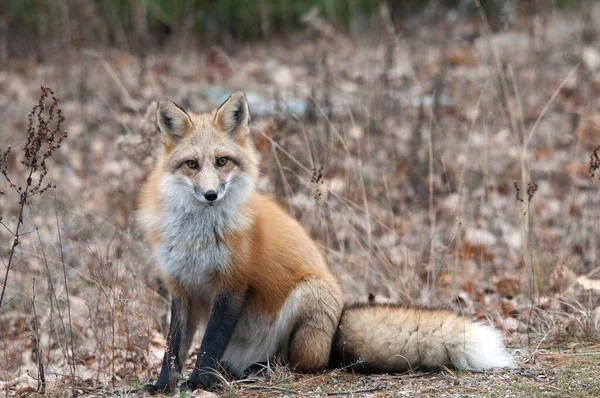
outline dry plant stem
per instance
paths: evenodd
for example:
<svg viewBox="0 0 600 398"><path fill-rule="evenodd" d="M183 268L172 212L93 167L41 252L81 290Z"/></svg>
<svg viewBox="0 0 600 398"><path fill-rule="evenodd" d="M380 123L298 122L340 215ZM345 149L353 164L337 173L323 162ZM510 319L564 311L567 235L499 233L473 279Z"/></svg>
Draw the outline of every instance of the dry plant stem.
<svg viewBox="0 0 600 398"><path fill-rule="evenodd" d="M47 276L48 291L47 295L49 300L50 308L49 323L51 328L50 337L54 331L56 344L58 345L63 353L66 360L69 361L68 345L63 347L58 331L57 327L54 326L54 303L56 303L56 309L58 313L58 319L64 335L66 336L66 327L63 318L63 316L58 298L56 295L56 291L52 277L49 263L46 254L39 230L36 224L31 205L29 205L30 215L31 220L38 239ZM47 352L51 351L53 343L51 337L48 340L48 347Z"/></svg>
<svg viewBox="0 0 600 398"><path fill-rule="evenodd" d="M34 325L34 333L36 348L35 350L36 352L38 371L38 379L37 392L41 394L45 394L46 385L44 368L43 363L42 351L40 343L39 325L36 312L35 305L35 278L33 278L32 293L32 305Z"/></svg>
<svg viewBox="0 0 600 398"><path fill-rule="evenodd" d="M126 358L130 360L133 366L133 373L134 377L137 377L137 369L136 362L133 357L132 350L133 352L131 340L130 338L131 336L129 325L127 311L128 302L124 300L123 305L123 310L124 326L126 338L127 345Z"/></svg>
<svg viewBox="0 0 600 398"><path fill-rule="evenodd" d="M459 201L456 213L457 218L461 220L463 213L463 195L461 194L464 181L465 170L469 160L468 155L469 154L472 140L472 137L481 107L481 103L485 92L487 88L488 82L486 82L484 86L481 88L476 105L475 110L476 111L475 116L472 121L469 129L469 133L465 150L465 160L461 167L457 189L457 193L459 194Z"/></svg>
<svg viewBox="0 0 600 398"><path fill-rule="evenodd" d="M96 51L87 49L88 50L84 50L84 54L88 56L96 58L100 60L104 69L111 79L119 89L124 97L128 103L136 113L138 120L142 120L143 116L139 108L131 95L124 84L110 64L106 60L102 54Z"/></svg>
<svg viewBox="0 0 600 398"><path fill-rule="evenodd" d="M429 197L429 216L432 236L435 228L435 222L434 199L433 197L434 193L434 177L433 156L432 133L434 115L432 114L430 121L427 136L428 160L428 175Z"/></svg>
<svg viewBox="0 0 600 398"><path fill-rule="evenodd" d="M456 230L454 234L448 244L447 244L441 259L440 260L439 266L436 267L435 272L433 276L433 279L428 287L428 301L431 296L433 289L435 286L435 282L438 278L440 272L443 266L450 247L452 247L456 239L459 234L462 222L458 220ZM432 237L429 239L433 239L433 235ZM429 285L429 280L428 283Z"/></svg>
<svg viewBox="0 0 600 398"><path fill-rule="evenodd" d="M518 126L514 117L508 104L508 95L509 95L507 79L502 67L502 63L497 50L492 44L491 37L491 29L487 18L479 0L473 0L475 4L481 21L484 28L485 36L493 56L500 82L501 88L502 99L505 111L511 124L513 132L518 132ZM521 138L524 139L523 135Z"/></svg>
<svg viewBox="0 0 600 398"><path fill-rule="evenodd" d="M535 130L540 119L539 117L531 131L528 138L525 137L525 129L520 129L508 103L508 97L509 95L507 79L503 69L501 60L497 50L493 45L491 39L491 29L487 18L479 0L474 0L480 19L483 25L487 41L495 61L501 87L501 91L504 108L510 122L513 133L517 133L523 146L520 159L522 184L525 186L528 180L528 171L526 167L526 160L527 146L532 134ZM523 232L523 252L527 249L528 224L525 219L522 224ZM518 93L515 88L515 95L517 98L517 104L520 104ZM522 109L519 107L520 114L522 115ZM514 80L513 81L513 87L516 87ZM509 68L509 73L513 70ZM525 124L522 121L521 126Z"/></svg>
<svg viewBox="0 0 600 398"><path fill-rule="evenodd" d="M57 200L56 195L54 197L56 222L59 241L59 246L61 257L61 261L65 286L66 298L68 314L69 326L69 337L71 349L71 373L72 396L76 397L77 394L75 388L75 367L74 348L73 341L72 324L69 293L66 271L66 267L64 259L64 253L60 229L60 225L58 216L57 205Z"/></svg>
<svg viewBox="0 0 600 398"><path fill-rule="evenodd" d="M6 269L3 282L2 289L0 296L0 309L1 309L8 281L9 272L10 272L16 248L20 243L19 239L20 235L20 226L23 225L23 213L28 196L30 187L32 183L32 179L33 169L30 169L25 190L20 194L19 207L19 215L16 228L14 232L10 231L14 237L8 262L5 266Z"/></svg>
<svg viewBox="0 0 600 398"><path fill-rule="evenodd" d="M357 168L358 168L358 175L361 186L361 192L363 201L363 205L365 210L365 227L367 234L367 257L365 269L365 284L368 284L369 274L371 261L372 247L373 243L372 232L372 226L370 220L370 211L369 204L367 196L366 187L364 178L362 158L362 153L359 145L359 156Z"/></svg>
<svg viewBox="0 0 600 398"><path fill-rule="evenodd" d="M389 6L388 1L380 1L379 8L381 19L383 23L385 35L383 39L385 47L383 67L384 68L382 76L383 96L384 102L381 110L384 118L388 116L389 112L393 112L393 101L389 101L390 83L390 70L393 68L398 39L395 31L395 27L391 17L390 7Z"/></svg>
<svg viewBox="0 0 600 398"><path fill-rule="evenodd" d="M58 105L58 98L48 86L42 86L38 103L34 105L28 116L27 141L23 148L23 159L21 163L27 167L27 176L24 186L20 186L13 182L8 173L8 156L10 152L10 147L0 155L0 172L9 184L19 195L19 212L14 232L7 228L13 236L13 241L6 269L0 299L0 308L4 300L10 271L15 267L13 260L22 235L20 226L24 224L23 212L26 206L31 206L31 198L36 195L40 195L53 186L52 184L42 187L43 181L48 172L48 166L47 161L60 146L62 141L67 136L66 131L61 131L61 126L65 119ZM34 333L36 341L36 347L38 374L38 392L44 393L46 388L45 374L39 336L39 327L35 305L35 290L33 291ZM34 218L32 218L40 244L49 280L49 292L51 307L50 320L52 324L52 298L58 304L51 278L48 262ZM71 340L71 362L74 370L73 350L72 337ZM68 347L64 353L69 362ZM71 387L75 397L74 380ZM33 177L37 173L37 180L34 184ZM50 101L50 106L46 106L46 101ZM67 334L63 322L63 331ZM60 340L57 335L57 341L60 346Z"/></svg>
<svg viewBox="0 0 600 398"><path fill-rule="evenodd" d="M272 148L272 153L276 162L280 175L281 181L282 181L288 205L288 211L292 214L294 214L294 210L291 199L293 196L293 191L290 185L284 172L284 168L281 163L278 156L275 147Z"/></svg>
<svg viewBox="0 0 600 398"><path fill-rule="evenodd" d="M520 130L521 141L524 142L525 131L526 131L524 114L521 97L518 90L518 86L516 83L516 77L513 69L511 65L508 65L508 71L510 75L516 102L517 106L517 110L519 114Z"/></svg>
<svg viewBox="0 0 600 398"><path fill-rule="evenodd" d="M433 200L433 156L432 133L433 123L435 116L435 112L432 112L429 123L427 135L428 161L428 182L429 210L430 236L431 238L429 244L430 249L429 258L429 264L435 264L435 241L433 238L435 234L436 222ZM430 282L432 283L432 289L429 290L428 300L431 301L431 295L435 290L436 279ZM427 273L429 278L430 272Z"/></svg>
<svg viewBox="0 0 600 398"><path fill-rule="evenodd" d="M483 141L483 149L480 155L480 160L482 167L482 194L480 200L480 215L477 217L480 218L485 204L489 199L489 156L490 139L489 138L488 127L485 118L482 118L482 122L481 124L484 138Z"/></svg>
<svg viewBox="0 0 600 398"><path fill-rule="evenodd" d="M354 209L366 214L369 219L377 223L381 227L385 230L389 232L393 232L393 229L391 228L384 222L379 218L369 213L368 209L366 209L359 204L344 196L334 191L330 191L329 194L348 205L349 208ZM308 175L312 176L312 171L296 159L291 153L287 151L276 142L267 134L264 131L259 133L268 140L273 147L285 154L287 158L291 160ZM304 185L308 185L308 184L303 181Z"/></svg>
<svg viewBox="0 0 600 398"><path fill-rule="evenodd" d="M548 111L550 107L554 102L559 93L561 92L566 83L570 80L572 75L578 70L581 64L580 60L570 71L566 77L562 81L559 86L554 92L540 113L529 133L525 142L524 151L526 152L529 144L541 121L545 115Z"/></svg>
<svg viewBox="0 0 600 398"><path fill-rule="evenodd" d="M61 131L61 126L65 119L60 108L58 99L54 92L47 86L41 86L41 93L37 103L33 107L28 116L27 141L23 148L24 157L22 162L27 168L27 178L24 188L15 184L8 174L8 156L12 148L0 152L0 172L11 187L19 196L19 214L15 231L10 231L14 238L11 248L8 263L4 265L6 269L0 297L0 309L3 302L7 287L8 279L16 249L20 242L20 228L23 223L23 213L25 206L34 195L40 195L53 186L49 184L42 188L42 183L48 171L47 161L60 146L62 141L67 135L66 131ZM33 183L33 174L39 171L37 183ZM51 102L50 106L46 108L45 102L50 98ZM56 116L54 127L52 125Z"/></svg>
<svg viewBox="0 0 600 398"><path fill-rule="evenodd" d="M115 349L116 341L115 343L116 338L115 331L115 311L114 307L115 299L115 293L114 289L111 289L112 295L111 306L111 330L112 334L111 351L111 382L114 391L116 388L115 365Z"/></svg>
<svg viewBox="0 0 600 398"><path fill-rule="evenodd" d="M521 154L521 160L522 182L524 188L529 185L529 175L526 163L528 148L532 138L536 131L541 121L552 105L564 86L570 79L573 74L578 70L581 63L581 61L574 66L566 77L562 81L558 88L554 92L542 110L528 134L527 137L523 136L523 146ZM523 253L527 250L531 235L530 228L529 207L525 208L523 204ZM532 262L529 266L533 267Z"/></svg>

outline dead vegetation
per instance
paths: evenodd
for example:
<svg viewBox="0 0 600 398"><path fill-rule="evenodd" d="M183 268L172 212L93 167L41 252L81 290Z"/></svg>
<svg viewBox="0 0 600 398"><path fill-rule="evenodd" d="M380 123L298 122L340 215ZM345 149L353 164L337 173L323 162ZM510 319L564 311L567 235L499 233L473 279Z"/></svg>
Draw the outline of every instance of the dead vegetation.
<svg viewBox="0 0 600 398"><path fill-rule="evenodd" d="M598 161L600 96L600 8L594 7L520 15L513 25L493 32L482 12L469 18L448 12L433 23L422 17L407 18L401 26L391 26L383 8L381 29L357 36L338 31L316 15L307 15L306 29L291 38L182 52L169 48L141 57L114 50L73 52L41 64L31 59L14 59L0 73L0 169L6 178L0 181L0 215L2 219L0 254L6 275L0 309L0 387L8 395L38 392L52 396L68 394L134 395L140 386L156 379L163 353L167 311L164 289L157 283L153 257L133 223L137 189L150 168L158 142L151 122L140 125L148 105L165 96L200 113L212 109L232 90L243 87L251 104L254 140L263 158L260 189L277 198L311 233L320 244L349 301L390 300L419 305L450 306L470 317L489 320L502 330L523 367L519 371L472 374L448 370L437 374L362 376L337 370L317 375L296 375L277 365L253 381L235 382L224 380L222 394L232 396L354 395L465 396L588 396L600 393L596 379L600 314ZM36 104L28 131L27 117L41 84L49 84L61 96L61 107ZM30 152L4 151L27 143ZM55 183L57 188L35 196L47 188L41 181ZM62 126L69 131L69 139L62 142ZM53 105L52 91L43 91Z"/></svg>

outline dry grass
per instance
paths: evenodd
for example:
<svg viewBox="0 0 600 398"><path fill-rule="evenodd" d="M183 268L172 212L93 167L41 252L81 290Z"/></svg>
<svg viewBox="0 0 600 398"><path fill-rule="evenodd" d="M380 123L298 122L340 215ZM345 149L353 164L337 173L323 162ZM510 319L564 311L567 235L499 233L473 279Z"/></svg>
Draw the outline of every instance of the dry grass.
<svg viewBox="0 0 600 398"><path fill-rule="evenodd" d="M26 118L41 83L50 85L59 93L69 137L55 153L46 177L58 187L33 199L24 207L21 237L0 313L0 386L7 395L37 391L39 363L45 367L46 394L59 396L73 392L133 395L139 386L156 379L162 356L167 315L165 292L157 282L153 257L133 223L137 188L150 168L158 141L151 123L138 127L150 102L166 95L198 112L211 110L229 91L242 87L249 96L256 144L263 158L260 189L271 195L303 223L322 248L349 301L375 299L423 305L450 306L468 316L492 321L506 336L524 366L524 371L469 375L458 372L363 377L336 370L320 375L296 375L277 365L255 383L224 383L223 396L275 395L386 394L399 390L415 396L503 396L507 387L518 397L541 393L583 395L584 384L600 392L597 382L585 379L598 360L597 346L582 353L578 345L598 341L599 288L595 273L599 261L598 148L600 136L592 121L600 111L599 37L583 35L582 13L548 13L523 17L509 29L493 34L482 18L425 24L420 20L407 20L403 27L338 41L334 38L307 40L308 33L281 41L198 52L161 51L142 59L118 51L76 53L41 65L29 60L14 60L0 74L0 148L19 147L25 141ZM19 197L4 180L0 182L0 213L5 223L18 219ZM10 175L27 175L20 155L14 151L5 159ZM14 239L3 229L0 258L7 263ZM572 368L576 363L582 367L578 377ZM521 24L534 26L533 32L520 28Z"/></svg>

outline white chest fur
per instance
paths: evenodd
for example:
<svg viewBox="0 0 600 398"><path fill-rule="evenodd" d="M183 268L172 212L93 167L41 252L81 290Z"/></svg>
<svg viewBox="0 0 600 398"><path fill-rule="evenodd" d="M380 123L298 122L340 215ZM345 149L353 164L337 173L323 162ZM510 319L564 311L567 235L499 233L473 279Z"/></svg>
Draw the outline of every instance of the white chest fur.
<svg viewBox="0 0 600 398"><path fill-rule="evenodd" d="M193 196L193 190L185 184L179 183L168 177L161 182L160 192L163 209L160 225L157 229L160 233L160 241L157 252L160 267L165 274L179 281L182 285L195 289L202 287L209 275L226 271L230 264L230 253L225 240L227 234L248 228L250 224L249 218L240 210L240 205L247 200L253 187L248 179L241 179L231 182L229 191L222 200L211 207L201 203Z"/></svg>
<svg viewBox="0 0 600 398"><path fill-rule="evenodd" d="M163 220L163 231L157 253L161 269L166 274L174 279L179 280L181 284L196 288L202 285L208 275L227 269L230 261L229 251L225 243L224 236L225 225L223 219L212 214L215 209L209 208L200 209L196 208L191 211L181 211L184 209L168 209Z"/></svg>

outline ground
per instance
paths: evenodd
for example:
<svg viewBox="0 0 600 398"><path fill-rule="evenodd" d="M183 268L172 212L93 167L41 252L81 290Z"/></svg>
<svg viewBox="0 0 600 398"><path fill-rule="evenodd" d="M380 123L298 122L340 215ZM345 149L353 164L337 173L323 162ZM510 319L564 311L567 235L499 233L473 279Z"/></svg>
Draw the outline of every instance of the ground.
<svg viewBox="0 0 600 398"><path fill-rule="evenodd" d="M264 389L254 384L252 388L259 388L259 396L292 396L296 395L313 396L401 397L573 397L585 397L600 395L600 381L597 376L599 353L575 350L579 353L546 353L538 355L535 363L513 371L494 371L483 373L473 373L458 371L445 371L438 373L421 373L417 372L401 375L376 375L364 376L342 371L334 371L318 377L296 377L274 383L265 384ZM231 396L252 396L257 392L247 387L232 388ZM278 390L272 387L285 389Z"/></svg>
<svg viewBox="0 0 600 398"><path fill-rule="evenodd" d="M282 397L305 396L315 397L338 396L363 397L587 397L600 396L600 380L598 376L598 366L600 366L600 353L597 346L580 346L560 351L541 350L536 354L534 363L523 364L518 370L496 370L482 373L448 370L432 373L425 373L417 371L394 375L361 375L339 369L316 375L306 375L290 373L289 369L276 367L260 377L220 385L214 394L225 397ZM114 395L128 397L141 395L148 396L141 387L120 387L115 391L104 391L97 389L89 392L99 396ZM199 390L194 392L188 392L186 396L209 398L216 396ZM183 396L180 392L175 396Z"/></svg>
<svg viewBox="0 0 600 398"><path fill-rule="evenodd" d="M0 387L9 395L38 391L40 363L45 367L47 396L59 396L73 390L100 395L136 395L138 386L155 381L165 345L168 305L148 242L140 234L135 223L136 196L160 145L152 121L143 123L148 106L165 96L196 112L210 111L234 89L246 90L253 118L252 135L263 160L259 189L273 197L311 232L341 283L347 301L366 301L371 293L375 300L448 307L501 328L522 369L475 374L451 370L430 374L360 376L338 370L320 375L295 375L278 368L255 383L234 383L220 391L224 396L345 394L364 396L598 396L599 283L595 275L600 259L598 148L600 138L600 34L588 36L584 20L599 32L600 9L596 4L588 21L579 12L554 10L541 16L523 16L507 29L489 31L485 18L451 16L435 23L415 16L394 32L381 28L357 36L340 32L324 37L310 25L291 37L230 46L168 47L143 57L116 50L68 49L43 62L27 58L11 60L0 72L0 150L13 149L2 161L16 185L27 184L22 149L27 137L27 117L44 84L58 94L68 136L50 159L44 181L57 186L28 200L0 314ZM21 207L18 194L0 177L1 260L8 264Z"/></svg>

